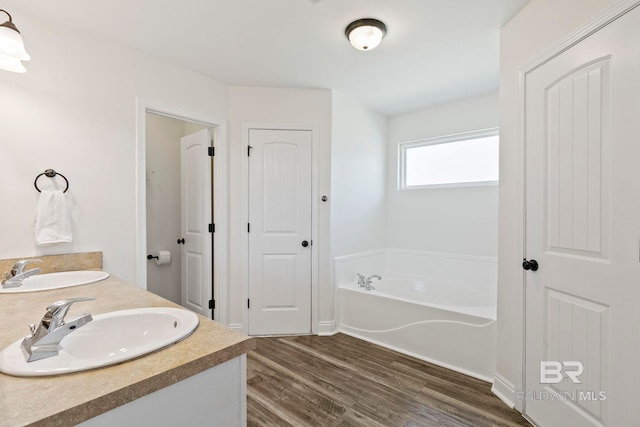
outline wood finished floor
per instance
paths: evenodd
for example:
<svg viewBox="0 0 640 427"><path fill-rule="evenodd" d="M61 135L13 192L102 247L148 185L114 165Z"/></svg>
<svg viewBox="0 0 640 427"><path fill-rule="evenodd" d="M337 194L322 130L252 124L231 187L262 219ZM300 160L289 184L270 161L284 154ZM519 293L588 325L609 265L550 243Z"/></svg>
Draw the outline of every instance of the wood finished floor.
<svg viewBox="0 0 640 427"><path fill-rule="evenodd" d="M248 354L248 396L247 401L249 426L501 426L531 426L518 412L511 410L492 394L488 383L421 361L343 334L328 337L307 336L291 337L257 338L257 349Z"/></svg>

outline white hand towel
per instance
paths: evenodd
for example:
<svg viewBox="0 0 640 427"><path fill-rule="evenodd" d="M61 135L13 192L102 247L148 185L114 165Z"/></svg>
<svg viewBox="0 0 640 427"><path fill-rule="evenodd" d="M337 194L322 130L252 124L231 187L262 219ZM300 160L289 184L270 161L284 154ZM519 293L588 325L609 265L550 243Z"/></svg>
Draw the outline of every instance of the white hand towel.
<svg viewBox="0 0 640 427"><path fill-rule="evenodd" d="M40 195L36 211L35 226L35 240L37 245L44 245L58 243L67 243L72 241L71 221L65 198L62 191L42 191Z"/></svg>

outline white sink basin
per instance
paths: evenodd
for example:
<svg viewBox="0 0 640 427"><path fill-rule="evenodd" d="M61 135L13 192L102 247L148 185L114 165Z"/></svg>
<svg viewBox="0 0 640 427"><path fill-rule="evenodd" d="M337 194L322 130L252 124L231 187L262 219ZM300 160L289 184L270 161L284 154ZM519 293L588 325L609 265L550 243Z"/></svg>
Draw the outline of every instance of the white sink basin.
<svg viewBox="0 0 640 427"><path fill-rule="evenodd" d="M24 279L21 286L12 288L4 288L0 287L0 293L17 293L41 291L70 287L88 284L100 281L109 277L109 273L102 271L97 271L87 270L85 271L72 271L52 273L35 275Z"/></svg>
<svg viewBox="0 0 640 427"><path fill-rule="evenodd" d="M59 344L59 355L27 363L20 347L22 339L15 341L0 352L0 372L15 376L43 376L58 375L98 368L124 362L174 344L191 334L198 324L198 318L195 313L184 309L165 307L152 307L118 311L96 315L92 321L66 336Z"/></svg>

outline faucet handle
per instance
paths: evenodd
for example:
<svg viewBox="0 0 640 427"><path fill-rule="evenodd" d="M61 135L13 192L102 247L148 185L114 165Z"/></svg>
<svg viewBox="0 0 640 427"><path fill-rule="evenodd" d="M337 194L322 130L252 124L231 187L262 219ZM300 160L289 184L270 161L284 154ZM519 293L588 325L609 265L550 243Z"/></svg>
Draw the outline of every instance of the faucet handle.
<svg viewBox="0 0 640 427"><path fill-rule="evenodd" d="M23 274L25 266L30 263L37 262L41 263L43 261L39 259L30 259L28 260L21 260L16 262L13 266L10 273L12 277L14 277L19 274Z"/></svg>
<svg viewBox="0 0 640 427"><path fill-rule="evenodd" d="M49 320L50 324L50 330L56 329L58 327L64 325L64 319L71 305L77 302L88 301L93 301L96 299L93 297L82 297L78 298L74 298L58 301L53 303L47 307L47 311L43 320Z"/></svg>

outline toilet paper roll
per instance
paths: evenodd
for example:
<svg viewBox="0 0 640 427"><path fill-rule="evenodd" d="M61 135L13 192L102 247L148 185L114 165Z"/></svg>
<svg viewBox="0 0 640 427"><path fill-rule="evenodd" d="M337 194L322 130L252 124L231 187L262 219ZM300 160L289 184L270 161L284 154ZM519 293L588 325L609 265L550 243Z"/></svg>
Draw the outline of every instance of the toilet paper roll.
<svg viewBox="0 0 640 427"><path fill-rule="evenodd" d="M171 259L171 253L168 251L159 251L155 253L156 258L155 262L157 265L161 265L170 263Z"/></svg>

